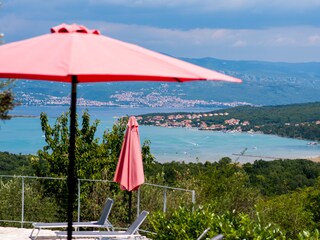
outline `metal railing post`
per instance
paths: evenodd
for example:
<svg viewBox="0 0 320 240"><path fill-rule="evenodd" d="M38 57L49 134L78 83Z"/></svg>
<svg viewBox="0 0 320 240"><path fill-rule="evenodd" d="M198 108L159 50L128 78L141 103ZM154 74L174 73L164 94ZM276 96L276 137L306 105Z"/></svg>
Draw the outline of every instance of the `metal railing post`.
<svg viewBox="0 0 320 240"><path fill-rule="evenodd" d="M195 202L195 190L192 190L192 212L194 212Z"/></svg>
<svg viewBox="0 0 320 240"><path fill-rule="evenodd" d="M163 207L163 211L165 214L166 210L166 204L167 198L166 194L167 188L164 188L164 200L162 201L164 201L163 205L164 203Z"/></svg>
<svg viewBox="0 0 320 240"><path fill-rule="evenodd" d="M77 219L79 223L80 221L80 193L81 193L80 189L81 185L80 187L81 181L81 179L78 179L78 209L77 207L78 211L77 209L77 216L78 214Z"/></svg>
<svg viewBox="0 0 320 240"><path fill-rule="evenodd" d="M22 189L21 204L21 228L23 228L24 216L24 202L25 198L24 193L25 190L24 185L24 176L22 176Z"/></svg>
<svg viewBox="0 0 320 240"><path fill-rule="evenodd" d="M139 216L140 212L140 188L138 188L137 197L137 218Z"/></svg>

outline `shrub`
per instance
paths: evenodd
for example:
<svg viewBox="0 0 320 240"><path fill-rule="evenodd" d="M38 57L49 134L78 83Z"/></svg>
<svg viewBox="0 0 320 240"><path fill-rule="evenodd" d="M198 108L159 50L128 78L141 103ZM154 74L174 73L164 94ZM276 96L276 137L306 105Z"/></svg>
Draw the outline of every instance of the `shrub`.
<svg viewBox="0 0 320 240"><path fill-rule="evenodd" d="M211 204L197 209L193 212L189 209L185 208L179 208L170 215L158 212L153 215L150 219L151 230L157 233L155 238L160 240L164 239L168 240L173 239L196 239L206 228L210 227L210 230L207 235L209 238L221 233L225 236L225 239L259 239L263 240L274 239L286 239L285 233L275 224L271 224L263 225L259 219L256 221L250 219L249 215L243 213L229 212L219 215L214 213Z"/></svg>

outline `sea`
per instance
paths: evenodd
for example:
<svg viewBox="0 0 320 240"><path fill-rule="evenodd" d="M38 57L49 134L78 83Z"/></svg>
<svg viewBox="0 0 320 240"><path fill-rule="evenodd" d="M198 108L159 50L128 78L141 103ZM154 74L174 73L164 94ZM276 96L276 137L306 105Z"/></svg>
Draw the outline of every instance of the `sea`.
<svg viewBox="0 0 320 240"><path fill-rule="evenodd" d="M151 151L158 162L169 162L173 161L188 162L196 162L217 161L224 157L230 157L233 161L241 163L252 162L258 159L271 160L280 158L285 159L320 157L320 144L312 145L309 141L255 133L244 133L209 131L202 131L190 128L168 128L152 126L139 126L140 141L151 140ZM55 123L56 118L64 112L68 111L68 106L18 106L10 114L17 116L9 120L0 122L0 151L5 151L18 154L34 154L45 146L44 134L42 131L39 117L41 112L47 113L51 126ZM132 108L126 107L122 108L118 107L78 107L77 112L79 115L87 108L92 120L96 119L101 120L96 135L97 138L101 139L104 131L111 129L115 121L122 116L136 116L148 113L189 112L205 112L215 110L211 108L189 108L185 109L169 108Z"/></svg>

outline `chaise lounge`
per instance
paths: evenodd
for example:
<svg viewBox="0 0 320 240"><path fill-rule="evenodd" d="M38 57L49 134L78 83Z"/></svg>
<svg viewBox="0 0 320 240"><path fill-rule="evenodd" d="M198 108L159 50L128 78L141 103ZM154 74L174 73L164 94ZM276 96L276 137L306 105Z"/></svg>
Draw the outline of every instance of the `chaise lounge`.
<svg viewBox="0 0 320 240"><path fill-rule="evenodd" d="M73 227L76 230L81 227L103 228L107 229L107 231L113 230L113 226L112 225L108 219L108 217L111 211L114 202L115 201L109 198L106 201L106 202L100 217L98 221L82 222L73 222ZM34 228L33 229L29 237L30 239L35 240L36 240L38 236L41 229L60 228L65 228L69 225L68 224L67 222L55 222L49 223L37 222L32 224ZM34 236L35 230L38 230L36 234Z"/></svg>
<svg viewBox="0 0 320 240"><path fill-rule="evenodd" d="M135 221L129 227L126 231L75 231L72 233L72 237L76 239L77 238L82 238L80 239L86 238L102 240L113 239L141 239L145 238L138 233L137 232L141 224L143 223L149 213L150 212L144 211L141 212L141 213ZM59 231L61 232L56 232L57 239L58 238L63 239L67 237L67 232L65 231Z"/></svg>

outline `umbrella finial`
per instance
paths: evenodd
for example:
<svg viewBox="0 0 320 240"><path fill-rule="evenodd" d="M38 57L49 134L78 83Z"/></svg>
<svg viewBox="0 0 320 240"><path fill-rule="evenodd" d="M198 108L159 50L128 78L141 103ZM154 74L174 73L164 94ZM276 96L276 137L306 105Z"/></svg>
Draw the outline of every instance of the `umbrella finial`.
<svg viewBox="0 0 320 240"><path fill-rule="evenodd" d="M51 33L76 33L74 32L80 33L93 34L100 35L100 31L98 30L91 30L82 25L74 24L69 25L64 23L57 26L51 28Z"/></svg>
<svg viewBox="0 0 320 240"><path fill-rule="evenodd" d="M131 116L128 121L128 124L126 124L130 127L134 127L132 126L138 127L138 123L135 117L133 116Z"/></svg>

